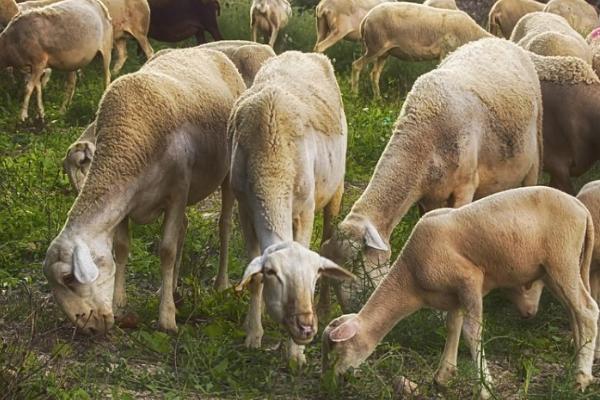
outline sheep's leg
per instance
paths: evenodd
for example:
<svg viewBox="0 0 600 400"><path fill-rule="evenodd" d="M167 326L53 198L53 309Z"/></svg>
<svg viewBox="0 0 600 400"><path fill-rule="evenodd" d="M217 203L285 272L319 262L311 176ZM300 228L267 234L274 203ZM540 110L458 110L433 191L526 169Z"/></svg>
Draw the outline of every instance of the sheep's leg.
<svg viewBox="0 0 600 400"><path fill-rule="evenodd" d="M339 215L344 189L343 182L338 188L336 192L330 201L325 207L323 211L323 232L321 244L333 236L334 222L335 218ZM330 286L331 282L328 278L322 277L320 285L319 300L316 308L318 317L320 319L326 318L330 311L330 306L331 302L330 295ZM341 302L342 298L337 300Z"/></svg>
<svg viewBox="0 0 600 400"><path fill-rule="evenodd" d="M42 76L42 87L45 88L47 84L50 79L52 71L50 68L46 68Z"/></svg>
<svg viewBox="0 0 600 400"><path fill-rule="evenodd" d="M160 245L160 256L162 280L161 293L161 300L159 308L159 327L167 331L176 332L177 328L175 316L176 310L174 300L175 265L177 260L177 249L181 234L181 229L185 215L185 199L179 199L174 201L170 208L165 211L163 232L163 236ZM187 193L187 190L182 190L183 193Z"/></svg>
<svg viewBox="0 0 600 400"><path fill-rule="evenodd" d="M35 84L36 94L36 101L39 119L43 121L45 116L45 112L43 102L42 89L42 85L41 76L37 79L36 80Z"/></svg>
<svg viewBox="0 0 600 400"><path fill-rule="evenodd" d="M111 81L110 65L112 56L112 43L110 43L110 44L107 48L102 51L101 52L103 63L104 83L106 89L109 85Z"/></svg>
<svg viewBox="0 0 600 400"><path fill-rule="evenodd" d="M44 69L33 69L30 75L26 78L27 80L25 86L25 93L21 109L20 116L20 121L25 121L28 117L28 112L30 99L34 89L37 87L37 83L41 80L40 79Z"/></svg>
<svg viewBox="0 0 600 400"><path fill-rule="evenodd" d="M372 84L374 96L375 98L379 99L381 98L380 85L379 87L380 77L388 55L385 54L378 57L374 63L372 68L371 75Z"/></svg>
<svg viewBox="0 0 600 400"><path fill-rule="evenodd" d="M117 52L117 58L114 66L112 72L113 75L117 75L120 71L125 63L128 56L127 51L127 40L123 37L116 40L115 45Z"/></svg>
<svg viewBox="0 0 600 400"><path fill-rule="evenodd" d="M329 33L328 37L320 42L316 43L314 50L315 52L322 53L342 39L353 30L342 31L335 29Z"/></svg>
<svg viewBox="0 0 600 400"><path fill-rule="evenodd" d="M177 296L177 292L179 277L180 272L183 253L183 248L188 225L188 217L184 213L177 244L177 251L175 267L173 277L173 293L176 298Z"/></svg>
<svg viewBox="0 0 600 400"><path fill-rule="evenodd" d="M550 180L549 184L550 186L565 192L574 196L575 192L570 180L570 174L567 167L562 169L559 171L550 171Z"/></svg>
<svg viewBox="0 0 600 400"><path fill-rule="evenodd" d="M492 385L492 380L488 369L482 344L482 297L481 284L484 279L480 276L472 276L472 281L465 285L461 290L459 296L461 303L465 309L465 313L463 325L463 334L470 350L472 358L476 365L478 376L482 384L479 395L480 399L488 399L491 395L488 389Z"/></svg>
<svg viewBox="0 0 600 400"><path fill-rule="evenodd" d="M253 24L252 27L252 41L257 42L258 42L258 28L257 24Z"/></svg>
<svg viewBox="0 0 600 400"><path fill-rule="evenodd" d="M600 271L596 265L592 261L590 276L590 280L591 294L596 303L600 303ZM595 359L600 359L600 318L598 319L597 336L595 348Z"/></svg>
<svg viewBox="0 0 600 400"><path fill-rule="evenodd" d="M128 260L130 239L129 222L127 217L117 225L114 235L113 246L116 267L115 274L115 281L113 303L113 307L116 315L123 309L124 309L127 303L125 278L126 280L126 265Z"/></svg>
<svg viewBox="0 0 600 400"><path fill-rule="evenodd" d="M261 321L262 305L262 291L263 287L261 274L257 274L251 280L248 286L250 291L250 303L248 313L245 320L244 325L246 333L245 346L251 348L260 348L263 334L263 329ZM251 260L260 255L260 250L258 240L253 226L251 217L247 209L243 203L238 203L240 224L245 238L247 252Z"/></svg>
<svg viewBox="0 0 600 400"><path fill-rule="evenodd" d="M446 319L447 337L441 361L434 378L435 382L442 387L446 386L450 378L455 374L457 367L457 363L458 349L461 329L463 325L463 317L461 310L457 309L448 312Z"/></svg>
<svg viewBox="0 0 600 400"><path fill-rule="evenodd" d="M597 333L598 314L599 314L598 306L586 288L579 271L578 258L573 259L558 260L555 264L561 268L547 268L547 282L553 291L573 315L573 330L577 355L577 369L576 382L582 391L593 382L592 369ZM574 260L577 265L573 265Z"/></svg>
<svg viewBox="0 0 600 400"><path fill-rule="evenodd" d="M455 190L452 194L453 199L453 203L450 205L454 208L458 208L463 206L472 202L477 188L479 184L479 179L477 171L469 183L462 185Z"/></svg>
<svg viewBox="0 0 600 400"><path fill-rule="evenodd" d="M230 235L231 221L234 203L234 199L230 184L230 178L228 174L221 186L222 200L221 209L221 213L219 221L220 257L219 262L219 269L214 286L216 290L223 290L229 287L228 276L228 247Z"/></svg>
<svg viewBox="0 0 600 400"><path fill-rule="evenodd" d="M270 36L269 43L270 47L274 48L275 43L279 32L279 27L274 25L271 30L271 34Z"/></svg>
<svg viewBox="0 0 600 400"><path fill-rule="evenodd" d="M351 89L354 94L358 94L359 90L359 83L360 75L365 66L369 61L366 55L363 55L352 63L351 84Z"/></svg>
<svg viewBox="0 0 600 400"><path fill-rule="evenodd" d="M65 113L67 109L71 103L74 93L77 79L77 75L76 71L70 71L67 76L65 87L65 98L60 108L60 113Z"/></svg>
<svg viewBox="0 0 600 400"><path fill-rule="evenodd" d="M146 59L150 59L153 55L154 51L145 33L131 33L132 35L138 43L140 48L141 48L145 55Z"/></svg>

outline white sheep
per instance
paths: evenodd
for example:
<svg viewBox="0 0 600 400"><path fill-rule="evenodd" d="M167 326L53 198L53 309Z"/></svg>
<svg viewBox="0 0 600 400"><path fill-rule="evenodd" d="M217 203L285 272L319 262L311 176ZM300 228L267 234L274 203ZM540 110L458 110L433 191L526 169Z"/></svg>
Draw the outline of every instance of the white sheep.
<svg viewBox="0 0 600 400"><path fill-rule="evenodd" d="M313 51L321 53L343 39L354 41L361 41L360 28L361 22L367 13L374 7L390 0L321 0L315 10L317 38Z"/></svg>
<svg viewBox="0 0 600 400"><path fill-rule="evenodd" d="M259 31L269 36L269 46L274 47L279 31L284 28L287 24L292 12L291 6L288 0L253 0L250 11L252 38L254 42L258 42L258 35Z"/></svg>
<svg viewBox="0 0 600 400"><path fill-rule="evenodd" d="M256 75L254 83L235 104L229 123L233 151L231 177L232 188L239 203L239 214L248 253L252 260L245 270L239 289L248 284L251 294L250 306L245 325L247 347L260 348L263 331L261 320L261 308L263 293L269 315L290 333L288 357L292 363L304 364L304 345L310 342L317 332L317 317L313 310L313 298L317 279L322 276L345 280L353 275L309 249L315 212L323 209L324 221L323 237L327 238L331 233L333 219L339 212L344 185L347 126L340 92L330 60L323 55L290 51L268 60Z"/></svg>
<svg viewBox="0 0 600 400"><path fill-rule="evenodd" d="M578 57L590 64L592 61L592 54L589 46L581 35L574 30L564 18L559 15L543 12L532 12L522 17L516 25L512 33L510 40L518 44L524 48L540 55L547 56L569 56Z"/></svg>
<svg viewBox="0 0 600 400"><path fill-rule="evenodd" d="M223 53L234 63L248 87L252 85L255 76L262 65L268 58L276 56L273 50L270 46L248 41L240 41L232 40L230 41L219 41L208 43L198 46L198 48L210 49L219 51ZM74 143L70 145L63 161L63 169L70 181L74 189L79 193L95 152L95 122L87 127L79 138ZM159 57L170 52L175 51L175 49L163 49L155 54L154 57Z"/></svg>
<svg viewBox="0 0 600 400"><path fill-rule="evenodd" d="M422 61L429 60L441 60L450 52L468 42L493 36L482 28L464 11L441 9L404 2L382 4L370 10L361 23L360 32L365 50L364 55L352 63L352 90L357 93L360 74L365 65L374 61L371 76L373 91L376 98L380 98L379 79L386 59L390 55L406 60Z"/></svg>
<svg viewBox="0 0 600 400"><path fill-rule="evenodd" d="M422 4L424 5L432 7L445 9L458 10L455 0L427 0Z"/></svg>
<svg viewBox="0 0 600 400"><path fill-rule="evenodd" d="M176 50L149 61L139 71L119 78L106 91L100 103L96 120L96 152L80 193L70 211L65 225L48 249L44 263L44 271L56 300L72 322L84 333L108 330L114 322L113 308L120 308L125 304L124 265L127 259L113 261L113 237L121 234L127 244L127 219L143 224L152 222L164 212L163 231L159 249L162 279L158 327L170 331L177 331L173 293L176 286L187 221L185 214L186 206L194 204L208 196L221 186L222 204L219 232L221 245L219 277L226 279L228 236L233 200L229 185L230 145L227 134L227 120L235 99L246 89L243 81L232 62L219 51L192 48ZM114 248L115 254L128 254L127 250Z"/></svg>
<svg viewBox="0 0 600 400"><path fill-rule="evenodd" d="M546 5L543 11L559 15L565 18L574 29L584 37L588 35L591 31L600 25L599 23L598 14L595 8L584 0L550 0Z"/></svg>
<svg viewBox="0 0 600 400"><path fill-rule="evenodd" d="M496 36L503 37L508 39L510 37L515 25L525 15L531 12L540 11L544 10L545 4L534 0L497 0L490 10L488 16L488 24L487 28L489 32Z"/></svg>
<svg viewBox="0 0 600 400"><path fill-rule="evenodd" d="M482 344L483 310L482 298L494 288L513 288L543 278L566 307L570 318L576 346L576 382L583 391L593 381L592 368L599 310L589 291L589 271L594 241L594 229L590 213L580 201L555 189L540 186L509 190L490 196L458 209L439 209L426 214L416 225L391 270L358 314L344 315L332 321L323 333L323 366L339 374L351 367L357 367L372 353L377 345L398 322L424 307L447 311L447 338L441 362L435 376L436 384L445 385L456 370L458 347L461 328L477 370L484 383L480 388L480 398L487 399L492 379L488 370Z"/></svg>
<svg viewBox="0 0 600 400"><path fill-rule="evenodd" d="M464 45L446 58L438 68L418 78L406 99L394 128L394 132L379 160L368 186L339 225L332 238L322 245L321 254L342 265L361 257L365 260L365 277L376 285L387 271L387 261L390 257L389 240L393 230L414 203L418 203L422 210L430 210L441 207L458 207L493 193L523 185L536 185L542 164L542 100L539 80L534 66L526 51L504 39L489 38ZM358 284L357 290L366 289Z"/></svg>
<svg viewBox="0 0 600 400"><path fill-rule="evenodd" d="M42 97L42 75L47 67L68 71L66 97L61 108L65 109L72 99L76 80L76 71L90 63L99 52L103 60L104 78L106 87L110 82L110 73L109 68L111 57L113 31L108 12L105 6L97 0L63 0L63 1L22 13L12 19L0 36L0 68L11 66L20 69L26 68L31 71L27 78L23 103L19 118L24 121L28 116L29 101L34 88L36 89L38 114L43 119L44 111Z"/></svg>

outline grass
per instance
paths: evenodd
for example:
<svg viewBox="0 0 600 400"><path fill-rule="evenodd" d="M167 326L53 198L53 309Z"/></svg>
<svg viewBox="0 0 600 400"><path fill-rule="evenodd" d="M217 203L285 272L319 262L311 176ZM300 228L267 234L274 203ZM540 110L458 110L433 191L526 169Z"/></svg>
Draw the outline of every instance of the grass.
<svg viewBox="0 0 600 400"><path fill-rule="evenodd" d="M265 317L264 350L244 349L242 324L247 308L247 295L233 292L216 293L210 289L218 265L217 197L189 209L190 225L185 242L182 277L184 302L178 314L179 334L171 336L157 331L159 266L156 250L160 233L159 222L146 226L135 226L127 280L129 310L139 315L140 326L133 330L113 329L108 335L89 338L77 336L51 297L40 267L49 243L60 229L75 196L59 166L66 149L92 119L103 88L98 64L86 69L78 86L73 105L65 116L56 113L62 97L62 74L55 73L45 94L48 119L45 127L34 122L17 124L17 110L22 97L21 88L4 75L0 76L0 389L0 399L191 398L391 399L393 379L401 374L421 384L422 398L434 398L438 392L431 382L446 338L442 314L424 310L399 323L369 359L336 387L320 379L320 345L317 341L307 347L308 366L299 371L289 369L284 361L281 330ZM583 396L572 391L573 353L566 314L560 305L545 294L538 317L524 322L501 294L493 294L485 300L485 347L495 381L494 392L499 399L600 399L600 388L595 384ZM404 97L415 78L434 65L390 61L382 80L385 101L372 102L368 85L363 84L360 97L349 94L349 64L360 52L359 46L346 42L331 50L343 95L349 127L349 150L344 215L364 188L390 135ZM280 50L292 48L310 50L314 43L314 21L310 12L295 15L280 44ZM224 2L221 23L226 38L248 38L248 3ZM461 347L458 375L443 394L448 399L470 399L476 378L466 349ZM230 277L235 283L247 263L239 228L236 224L231 244ZM392 243L396 253L402 246L418 217L412 209L395 231ZM135 71L140 65L132 45L125 73ZM600 176L596 169L578 181L578 185ZM319 242L320 228L315 229L314 243Z"/></svg>

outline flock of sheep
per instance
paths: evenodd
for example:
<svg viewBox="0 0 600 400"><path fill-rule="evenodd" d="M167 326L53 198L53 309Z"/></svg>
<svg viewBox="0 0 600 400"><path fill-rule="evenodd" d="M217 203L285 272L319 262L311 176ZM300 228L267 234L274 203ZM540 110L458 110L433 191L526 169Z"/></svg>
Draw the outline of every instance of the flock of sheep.
<svg viewBox="0 0 600 400"><path fill-rule="evenodd" d="M165 214L159 251L162 278L159 328L176 332L174 299L187 223L185 211L220 188L222 197L219 225L220 261L215 288L228 288L227 258L232 212L235 201L250 261L237 288L250 290L250 305L245 325L247 347L260 347L263 334L261 319L263 299L269 315L289 332L289 361L305 363L304 348L317 335L318 315L327 315L331 282L344 311L353 310L352 294L365 288L344 265L362 258L367 276L378 286L360 312L335 318L323 333L323 368L339 374L363 362L398 321L424 307L447 311L447 340L435 381L444 386L455 371L461 329L481 378L480 398L488 398L491 381L482 346L482 299L490 290L503 287L523 315L534 316L544 284L566 306L577 351L577 386L583 390L592 382L592 362L600 356L597 301L600 297L600 239L593 228L600 225L600 180L587 184L575 199L569 178L587 171L600 156L600 25L596 11L582 0L551 0L547 5L531 0L499 0L490 11L488 30L482 29L451 0L428 0L425 5L375 0L324 0L316 7L317 42L314 50L321 53L341 39L361 40L366 53L353 63L352 86L357 91L360 71L371 61L374 95L380 96L379 79L387 55L409 60L441 60L439 67L417 79L405 101L389 141L364 192L336 227L344 188L347 130L343 102L331 62L322 54L287 51L277 56L269 46L247 41L219 41L192 48L153 51L147 39L150 11L145 0L41 0L18 4L11 0L1 0L0 66L25 72L26 90L20 117L26 119L30 95L36 89L38 113L43 117L42 88L50 68L69 71L65 107L72 97L77 71L101 53L107 87L94 120L67 152L63 166L78 194L63 228L48 249L43 269L58 304L82 333L110 330L117 312L126 305L125 269L129 251L129 220L145 225ZM251 8L252 38L264 31L271 47L292 13L287 0L255 0ZM139 70L109 83L112 43L119 54L114 73L125 63L125 32L137 40L149 61ZM417 204L423 214L394 264L389 264L391 233L411 206ZM309 249L315 213L323 210L323 242L319 253ZM536 186L543 169L550 174L552 188ZM318 305L313 303L317 279L322 279ZM404 390L415 391L416 385L405 378Z"/></svg>

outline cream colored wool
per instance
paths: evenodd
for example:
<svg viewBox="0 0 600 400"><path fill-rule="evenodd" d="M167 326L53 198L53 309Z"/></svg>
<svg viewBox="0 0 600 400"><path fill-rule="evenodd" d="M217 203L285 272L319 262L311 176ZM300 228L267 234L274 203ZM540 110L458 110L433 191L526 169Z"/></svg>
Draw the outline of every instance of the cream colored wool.
<svg viewBox="0 0 600 400"><path fill-rule="evenodd" d="M537 11L542 11L546 4L533 0L499 0L491 7L488 17L488 24L487 28L489 32L496 36L509 38L515 26L520 19L520 18L529 13Z"/></svg>
<svg viewBox="0 0 600 400"><path fill-rule="evenodd" d="M292 12L291 6L288 0L253 0L250 9L250 27L252 31L252 40L257 43L259 32L269 37L268 44L272 47L274 47L280 29L283 29L287 24Z"/></svg>
<svg viewBox="0 0 600 400"><path fill-rule="evenodd" d="M445 9L458 10L455 0L427 0L422 4L424 5L437 8Z"/></svg>
<svg viewBox="0 0 600 400"><path fill-rule="evenodd" d="M585 37L594 29L600 25L597 12L595 8L584 0L550 0L546 5L543 11L559 15L565 18L572 27L576 31L581 35Z"/></svg>
<svg viewBox="0 0 600 400"><path fill-rule="evenodd" d="M597 75L589 64L579 58L573 57L545 57L532 54L531 58L535 65L540 81L545 81L563 85L571 85L583 83L586 84L600 84L600 80Z"/></svg>

